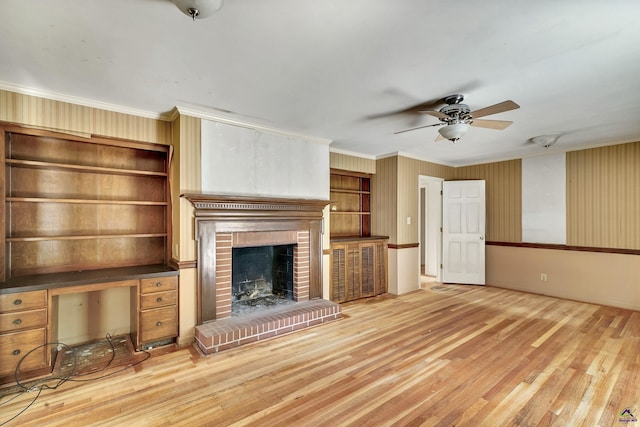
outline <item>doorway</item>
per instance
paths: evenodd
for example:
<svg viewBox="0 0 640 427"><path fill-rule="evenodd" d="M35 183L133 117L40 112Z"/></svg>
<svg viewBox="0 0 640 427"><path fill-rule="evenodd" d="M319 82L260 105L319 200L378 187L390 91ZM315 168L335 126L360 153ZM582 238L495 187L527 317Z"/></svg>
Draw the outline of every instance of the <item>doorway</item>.
<svg viewBox="0 0 640 427"><path fill-rule="evenodd" d="M420 218L419 225L420 263L420 284L431 281L442 282L442 277L441 263L442 257L442 189L444 179L435 177L419 175L419 214Z"/></svg>

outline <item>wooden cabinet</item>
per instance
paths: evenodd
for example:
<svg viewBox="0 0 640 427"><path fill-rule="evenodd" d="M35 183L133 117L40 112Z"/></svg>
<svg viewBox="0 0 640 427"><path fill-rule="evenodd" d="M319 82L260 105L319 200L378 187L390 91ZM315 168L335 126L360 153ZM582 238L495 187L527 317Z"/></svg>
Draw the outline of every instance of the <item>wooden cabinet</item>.
<svg viewBox="0 0 640 427"><path fill-rule="evenodd" d="M0 272L3 282L14 277L74 271L167 263L169 240L169 225L168 146L102 138L82 138L23 128L1 126L6 180L1 183L4 199L3 232L6 244L1 246L0 250L4 264Z"/></svg>
<svg viewBox="0 0 640 427"><path fill-rule="evenodd" d="M138 294L139 300L139 308L138 312L136 342L138 348L142 348L146 344L152 343L164 339L174 337L178 335L177 277L161 277L157 278L149 278L141 279Z"/></svg>
<svg viewBox="0 0 640 427"><path fill-rule="evenodd" d="M43 368L48 365L45 344L47 340L46 336L47 318L47 296L46 291L34 291L0 295L0 377L12 374L21 361L20 372L26 372Z"/></svg>
<svg viewBox="0 0 640 427"><path fill-rule="evenodd" d="M363 240L335 241L331 243L331 266L330 289L330 299L335 302L344 302L379 295L387 292L387 238Z"/></svg>
<svg viewBox="0 0 640 427"><path fill-rule="evenodd" d="M355 174L351 172L332 170L330 176L330 197L331 201L330 212L330 233L332 237L345 236L355 236L366 237L370 236L371 231L370 204L371 206L370 176L362 174Z"/></svg>

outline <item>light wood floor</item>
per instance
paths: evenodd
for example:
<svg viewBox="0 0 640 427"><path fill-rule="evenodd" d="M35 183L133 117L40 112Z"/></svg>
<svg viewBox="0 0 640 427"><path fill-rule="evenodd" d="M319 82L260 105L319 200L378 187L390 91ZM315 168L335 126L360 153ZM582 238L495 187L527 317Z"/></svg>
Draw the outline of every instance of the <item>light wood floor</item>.
<svg viewBox="0 0 640 427"><path fill-rule="evenodd" d="M637 417L640 410L640 313L489 287L440 285L432 282L424 290L398 297L384 297L343 305L344 320L202 358L193 348L158 353L138 367L96 382L66 383L56 390L44 390L34 405L9 425L32 426L145 426L149 425L364 426L491 426L516 425L593 426L640 425L635 423L620 424L621 411L629 407ZM28 392L7 403L9 395L2 398L0 423L20 410L34 397Z"/></svg>

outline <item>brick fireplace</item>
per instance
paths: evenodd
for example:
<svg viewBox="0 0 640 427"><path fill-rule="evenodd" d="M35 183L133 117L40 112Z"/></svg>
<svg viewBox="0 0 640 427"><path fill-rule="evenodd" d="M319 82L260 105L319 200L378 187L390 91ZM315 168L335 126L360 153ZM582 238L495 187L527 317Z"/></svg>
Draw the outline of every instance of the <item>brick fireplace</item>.
<svg viewBox="0 0 640 427"><path fill-rule="evenodd" d="M234 197L199 194L183 194L195 207L195 227L198 244L197 266L198 278L196 342L206 354L310 326L340 317L340 306L322 298L322 210L329 201L323 200ZM293 248L293 290L292 299L296 304L253 313L240 317L233 316L232 305L239 295L234 295L233 270L233 249L288 245Z"/></svg>

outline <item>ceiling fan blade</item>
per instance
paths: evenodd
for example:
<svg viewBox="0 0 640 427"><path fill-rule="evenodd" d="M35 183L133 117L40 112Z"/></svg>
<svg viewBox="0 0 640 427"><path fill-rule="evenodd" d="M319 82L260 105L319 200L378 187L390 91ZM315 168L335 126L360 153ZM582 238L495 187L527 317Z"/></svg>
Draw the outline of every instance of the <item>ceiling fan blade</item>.
<svg viewBox="0 0 640 427"><path fill-rule="evenodd" d="M491 129L502 130L509 126L514 122L510 121L494 120L478 119L474 119L471 126Z"/></svg>
<svg viewBox="0 0 640 427"><path fill-rule="evenodd" d="M408 107L404 108L383 113L375 114L367 116L367 119L376 119L388 117L397 115L410 114L415 114L417 111L435 108L444 103L443 99L439 99L437 100L431 100L417 104L412 105Z"/></svg>
<svg viewBox="0 0 640 427"><path fill-rule="evenodd" d="M477 118L499 113L516 109L520 108L520 106L514 102L510 100L503 102L474 111L469 114L474 118Z"/></svg>
<svg viewBox="0 0 640 427"><path fill-rule="evenodd" d="M399 134L403 133L420 129L430 127L436 126L440 126L444 124L445 123L435 123L437 124L433 124L416 127L403 130L394 132L394 134Z"/></svg>
<svg viewBox="0 0 640 427"><path fill-rule="evenodd" d="M443 113L439 111L431 110L419 110L418 113L428 114L429 115L445 120L450 119L450 117L446 114Z"/></svg>

